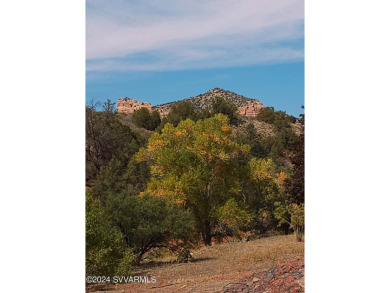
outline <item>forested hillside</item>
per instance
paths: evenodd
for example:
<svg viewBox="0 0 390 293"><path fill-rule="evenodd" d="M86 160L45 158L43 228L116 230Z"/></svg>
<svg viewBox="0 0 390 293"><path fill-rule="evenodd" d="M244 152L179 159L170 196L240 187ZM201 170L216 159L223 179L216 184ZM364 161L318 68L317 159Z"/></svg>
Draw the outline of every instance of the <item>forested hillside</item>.
<svg viewBox="0 0 390 293"><path fill-rule="evenodd" d="M263 236L294 233L297 241L302 241L304 236L304 115L294 117L270 107L263 107L255 118L239 115L237 103L223 97L214 97L208 103L209 107L202 107L186 100L173 103L166 117L161 117L158 111L142 108L131 114L116 113L115 104L110 101L104 103L102 111L97 111L96 105L86 106L86 249L87 275L128 274L146 258L150 259L163 253L174 254L178 261L187 261L191 256L191 250L201 246L208 246L228 240L238 241L255 239Z"/></svg>
<svg viewBox="0 0 390 293"><path fill-rule="evenodd" d="M222 98L233 103L238 108L254 102L259 102L255 99L252 99L229 91L218 88L215 88L205 93L197 95L198 96L188 98L183 100L184 101L192 103L197 111L205 110L209 110L212 108L212 104L214 100L217 96ZM168 112L171 108L176 102L172 102L152 107L155 109L159 109L161 108Z"/></svg>

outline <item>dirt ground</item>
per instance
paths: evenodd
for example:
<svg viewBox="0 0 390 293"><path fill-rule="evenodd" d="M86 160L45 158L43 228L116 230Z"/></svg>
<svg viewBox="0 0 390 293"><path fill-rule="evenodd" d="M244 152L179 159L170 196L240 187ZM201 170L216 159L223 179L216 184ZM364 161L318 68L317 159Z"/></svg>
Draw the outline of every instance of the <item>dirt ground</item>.
<svg viewBox="0 0 390 293"><path fill-rule="evenodd" d="M296 242L293 235L286 236L274 236L247 242L238 242L221 244L210 247L203 247L193 252L194 260L188 263L173 263L161 261L153 264L143 265L136 269L133 275L145 276L154 277L157 282L143 283L138 282L119 284L97 285L87 285L87 292L102 292L119 293L135 292L139 293L192 292L265 292L273 293L280 292L304 292L304 242Z"/></svg>

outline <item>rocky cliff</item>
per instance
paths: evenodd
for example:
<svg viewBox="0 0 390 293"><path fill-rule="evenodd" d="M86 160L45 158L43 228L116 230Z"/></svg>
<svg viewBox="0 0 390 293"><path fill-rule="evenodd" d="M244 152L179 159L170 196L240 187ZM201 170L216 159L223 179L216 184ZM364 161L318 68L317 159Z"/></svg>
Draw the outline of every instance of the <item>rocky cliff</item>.
<svg viewBox="0 0 390 293"><path fill-rule="evenodd" d="M232 101L236 105L238 109L238 113L243 116L252 117L256 116L259 112L264 106L260 101L242 96L235 93L218 88L215 88L203 94L185 99L183 100L190 102L194 105L197 110L205 109L210 110L212 106L212 101L217 97L221 97L228 100ZM122 113L130 114L142 107L146 107L150 110L157 110L160 114L163 117L167 115L171 109L172 105L177 102L172 102L160 105L153 106L149 103L145 102L139 102L133 99L125 98L119 98L117 106L117 112Z"/></svg>
<svg viewBox="0 0 390 293"><path fill-rule="evenodd" d="M261 102L257 101L249 103L248 104L238 108L238 113L241 115L249 117L255 117L264 106Z"/></svg>
<svg viewBox="0 0 390 293"><path fill-rule="evenodd" d="M150 112L152 110L152 106L150 103L146 102L138 102L137 100L128 98L120 98L117 103L117 112L120 113L131 114L136 111L143 107L147 108Z"/></svg>

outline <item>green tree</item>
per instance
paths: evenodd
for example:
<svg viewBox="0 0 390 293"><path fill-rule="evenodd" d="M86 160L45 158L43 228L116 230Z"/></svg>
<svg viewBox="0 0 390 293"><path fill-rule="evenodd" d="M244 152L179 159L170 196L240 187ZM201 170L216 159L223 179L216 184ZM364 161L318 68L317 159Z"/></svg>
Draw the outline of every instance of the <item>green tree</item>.
<svg viewBox="0 0 390 293"><path fill-rule="evenodd" d="M291 122L289 122L289 119L285 118L277 118L274 123L274 128L277 134L276 136L280 139L284 149L290 150L293 149L294 145L296 142L298 138L296 134L293 131L291 127Z"/></svg>
<svg viewBox="0 0 390 293"><path fill-rule="evenodd" d="M160 113L158 111L154 110L150 115L150 121L149 130L154 130L160 125L161 121Z"/></svg>
<svg viewBox="0 0 390 293"><path fill-rule="evenodd" d="M104 105L104 111L100 112L96 111L96 105L93 105L86 107L86 175L87 186L93 186L95 180L102 166L106 166L114 157L123 162L128 161L138 150L145 143L145 139L138 134L134 132L128 127L122 124L114 112L113 107L114 104L109 101Z"/></svg>
<svg viewBox="0 0 390 293"><path fill-rule="evenodd" d="M211 114L216 114L220 113L225 115L229 117L230 121L231 124L236 125L238 124L239 120L237 112L237 108L233 102L229 100L225 99L221 97L217 97L212 101L211 110Z"/></svg>
<svg viewBox="0 0 390 293"><path fill-rule="evenodd" d="M108 165L101 168L93 188L94 194L100 198L104 206L106 200L110 194L116 195L125 192L129 195L136 195L145 190L150 176L150 168L147 162L137 162L134 156L129 161L125 161L114 158L110 161Z"/></svg>
<svg viewBox="0 0 390 293"><path fill-rule="evenodd" d="M104 215L104 211L99 200L93 198L92 194L88 193L86 195L86 275L105 275L109 276L115 273L120 262L126 251L126 246L121 233L117 228L110 226Z"/></svg>
<svg viewBox="0 0 390 293"><path fill-rule="evenodd" d="M257 120L262 121L269 124L273 124L275 122L276 116L273 107L265 107L260 110L257 116L256 115Z"/></svg>
<svg viewBox="0 0 390 293"><path fill-rule="evenodd" d="M253 216L250 212L248 206L244 205L233 198L231 198L222 206L218 207L216 211L217 220L216 231L216 236L220 236L220 238L226 235L231 231L233 236L237 238L242 239L238 232L241 230L248 229L253 220Z"/></svg>
<svg viewBox="0 0 390 293"><path fill-rule="evenodd" d="M152 111L152 113L150 113L150 112L147 108L143 107L136 111L132 114L132 121L139 127L141 127L150 130L154 130L159 126L161 122L160 115L158 111Z"/></svg>
<svg viewBox="0 0 390 293"><path fill-rule="evenodd" d="M169 113L163 120L163 126L167 123L171 123L172 125L176 127L180 122L188 118L195 121L198 119L195 107L191 102L185 101L180 101L173 104Z"/></svg>
<svg viewBox="0 0 390 293"><path fill-rule="evenodd" d="M213 115L212 114L209 110L205 109L200 110L197 114L197 118L199 118L196 120L202 119L209 118ZM196 121L195 119L194 121Z"/></svg>
<svg viewBox="0 0 390 293"><path fill-rule="evenodd" d="M304 149L305 145L304 122L304 113L299 116L301 117L300 122L303 126L303 130L299 137L295 142L292 150L290 159L293 166L293 174L290 178L286 179L285 183L286 191L289 196L289 202L299 204L304 203L304 193L305 164L305 153ZM304 109L303 105L301 109Z"/></svg>
<svg viewBox="0 0 390 293"><path fill-rule="evenodd" d="M284 181L287 175L283 171L279 171L278 167L272 159L268 158L264 159L252 158L248 165L250 179L244 191L246 202L251 209L255 216L254 226L259 232L263 233L270 229L277 229L278 221L273 214L275 202L285 200L285 196L283 186Z"/></svg>
<svg viewBox="0 0 390 293"><path fill-rule="evenodd" d="M213 214L217 207L224 205L229 198L238 197L241 191L240 172L240 166L237 158L241 155L248 155L250 146L239 144L231 140L231 130L228 117L219 113L212 117L195 122L189 119L180 122L176 128L170 123L166 124L161 134L155 133L150 137L147 147L141 149L137 156L138 161L150 160L151 164L151 177L146 193L156 196L167 198L190 209L195 217L198 229L201 233L205 244L211 246L212 229L216 223L216 218Z"/></svg>
<svg viewBox="0 0 390 293"><path fill-rule="evenodd" d="M275 202L275 209L274 213L279 221L279 226L287 222L293 230L296 236L296 240L299 242L303 241L304 233L304 203L298 204L293 203L293 204L284 205L280 202Z"/></svg>
<svg viewBox="0 0 390 293"><path fill-rule="evenodd" d="M265 122L272 125L274 130L274 135L266 137L262 140L262 146L265 153L276 162L281 165L283 161L286 161L286 156L287 152L293 149L296 142L298 138L292 129L291 124L296 121L296 118L287 114L283 111L279 111L275 112L273 107L267 107L260 110L259 114L256 116L257 120Z"/></svg>
<svg viewBox="0 0 390 293"><path fill-rule="evenodd" d="M290 203L295 203L297 204L304 203L304 180L305 174L304 169L304 134L301 134L298 141L296 143L290 159L293 166L293 175L289 178L287 178L285 183L286 191L289 196Z"/></svg>
<svg viewBox="0 0 390 293"><path fill-rule="evenodd" d="M257 120L262 121L269 124L273 124L278 121L283 120L289 123L294 123L297 119L293 116L286 114L286 112L282 111L275 111L273 107L266 107L261 109L257 116L256 115Z"/></svg>
<svg viewBox="0 0 390 293"><path fill-rule="evenodd" d="M250 154L255 157L261 158L265 158L268 154L267 150L265 149L263 140L259 133L257 131L253 123L250 123L244 127L242 131L237 133L236 137L234 139L238 142L244 144L246 144L250 146Z"/></svg>
<svg viewBox="0 0 390 293"><path fill-rule="evenodd" d="M187 249L191 247L194 234L194 227L192 215L184 209L172 204L167 203L166 199L148 196L130 196L125 193L118 195L111 195L107 201L107 211L110 219L115 226L119 228L123 235L127 245L135 255L134 263L138 265L145 253L156 247L165 247L177 253L181 249Z"/></svg>

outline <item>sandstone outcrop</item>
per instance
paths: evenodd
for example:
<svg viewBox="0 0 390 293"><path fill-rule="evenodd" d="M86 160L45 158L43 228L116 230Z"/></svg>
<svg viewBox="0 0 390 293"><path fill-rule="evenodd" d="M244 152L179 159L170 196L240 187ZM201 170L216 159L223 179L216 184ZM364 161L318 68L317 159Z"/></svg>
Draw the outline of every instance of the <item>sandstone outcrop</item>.
<svg viewBox="0 0 390 293"><path fill-rule="evenodd" d="M152 111L152 106L150 103L146 102L138 102L137 100L129 98L120 98L117 103L117 112L120 113L131 114L140 109L144 107L145 108L146 108L150 111Z"/></svg>
<svg viewBox="0 0 390 293"><path fill-rule="evenodd" d="M249 117L253 117L257 116L257 115L264 106L261 102L255 101L257 102L248 103L248 104L238 108L238 113L241 115Z"/></svg>

